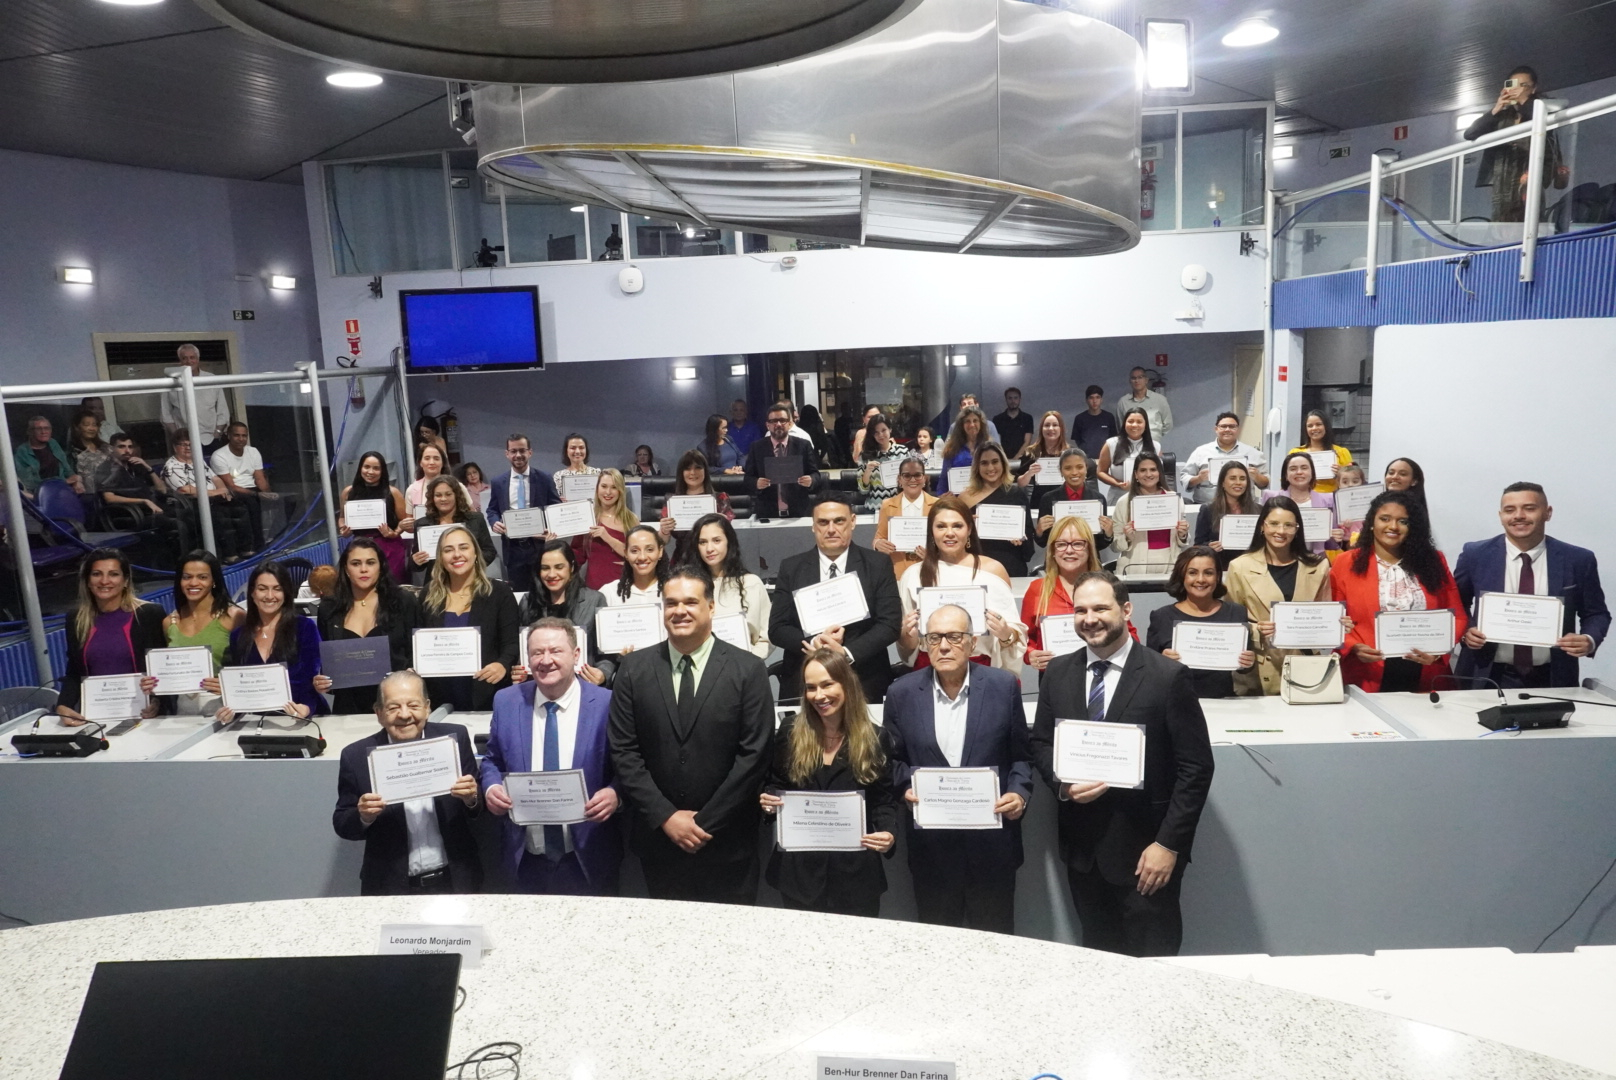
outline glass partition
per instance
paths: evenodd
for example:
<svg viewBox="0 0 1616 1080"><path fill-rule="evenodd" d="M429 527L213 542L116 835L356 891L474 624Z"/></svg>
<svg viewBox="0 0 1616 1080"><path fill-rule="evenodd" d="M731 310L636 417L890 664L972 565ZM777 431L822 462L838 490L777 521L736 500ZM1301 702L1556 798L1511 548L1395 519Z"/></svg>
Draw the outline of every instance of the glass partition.
<svg viewBox="0 0 1616 1080"><path fill-rule="evenodd" d="M325 165L327 206L336 273L363 275L451 268L451 259L444 156L439 153L410 157Z"/></svg>
<svg viewBox="0 0 1616 1080"><path fill-rule="evenodd" d="M507 259L512 264L579 260L587 257L588 247L586 232L587 208L575 202L499 184L504 189Z"/></svg>
<svg viewBox="0 0 1616 1080"><path fill-rule="evenodd" d="M655 219L639 215L628 215L630 257L635 258L708 256L734 253L734 234L715 228L708 228Z"/></svg>
<svg viewBox="0 0 1616 1080"><path fill-rule="evenodd" d="M1360 190L1349 190L1305 201L1299 205L1278 207L1277 213L1274 259L1276 278L1283 279L1360 268L1366 264L1368 195Z"/></svg>
<svg viewBox="0 0 1616 1080"><path fill-rule="evenodd" d="M1148 114L1142 117L1141 162L1140 226L1142 231L1161 231L1177 229L1178 113Z"/></svg>
<svg viewBox="0 0 1616 1080"><path fill-rule="evenodd" d="M1379 264L1385 264L1441 256L1465 244L1453 216L1454 193L1453 189L1454 161L1436 163L1386 178L1382 186L1386 197L1399 204L1404 214L1388 209L1383 212L1378 254Z"/></svg>
<svg viewBox="0 0 1616 1080"><path fill-rule="evenodd" d="M1263 217L1267 112L1266 108L1189 111L1182 112L1183 229L1232 227L1251 228L1261 226Z"/></svg>
<svg viewBox="0 0 1616 1080"><path fill-rule="evenodd" d="M462 269L507 265L509 261L497 186L485 181L476 171L476 154L471 151L454 151L449 154L450 168L449 174L450 198L454 213L456 267Z"/></svg>
<svg viewBox="0 0 1616 1080"><path fill-rule="evenodd" d="M1551 179L1544 198L1545 219L1552 224L1554 232L1578 231L1616 222L1616 113L1608 113L1556 131L1565 172Z"/></svg>

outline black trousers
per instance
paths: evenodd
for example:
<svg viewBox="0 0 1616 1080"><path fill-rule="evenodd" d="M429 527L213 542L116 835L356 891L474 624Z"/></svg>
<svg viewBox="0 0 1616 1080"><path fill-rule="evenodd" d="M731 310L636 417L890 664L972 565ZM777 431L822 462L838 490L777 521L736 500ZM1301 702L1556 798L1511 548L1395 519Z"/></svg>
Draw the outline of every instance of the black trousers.
<svg viewBox="0 0 1616 1080"><path fill-rule="evenodd" d="M642 858L642 867L649 897L660 899L740 905L755 905L757 896L760 872L759 860L755 857L713 862L693 858L676 860L664 857L649 859Z"/></svg>
<svg viewBox="0 0 1616 1080"><path fill-rule="evenodd" d="M236 559L247 552L253 550L251 530L244 504L236 499L227 500L216 496L209 499L210 515L213 521L218 556L225 561ZM179 497L173 501L180 525L182 546L190 550L201 546L201 532L198 511L193 498Z"/></svg>
<svg viewBox="0 0 1616 1080"><path fill-rule="evenodd" d="M515 540L505 539L502 545L502 565L506 581L515 592L531 592L536 588L534 572L542 545L526 537Z"/></svg>
<svg viewBox="0 0 1616 1080"><path fill-rule="evenodd" d="M239 503L245 511L250 535L250 547L244 550L260 551L264 548L263 511L262 501L257 491L246 490L232 493L232 501Z"/></svg>
<svg viewBox="0 0 1616 1080"><path fill-rule="evenodd" d="M1140 895L1135 884L1118 885L1107 881L1096 867L1087 871L1079 871L1068 865L1068 882L1082 929L1081 940L1082 947L1139 957L1177 956L1182 943L1182 919L1180 900L1183 866L1181 862L1166 885L1150 896Z"/></svg>
<svg viewBox="0 0 1616 1080"><path fill-rule="evenodd" d="M962 862L941 863L936 861L910 859L910 868L919 922L1008 934L1014 934L1015 869L991 869Z"/></svg>
<svg viewBox="0 0 1616 1080"><path fill-rule="evenodd" d="M834 889L814 902L803 903L782 895L782 906L788 910L812 911L872 918L878 918L880 911L880 894L871 897L863 893L838 895Z"/></svg>

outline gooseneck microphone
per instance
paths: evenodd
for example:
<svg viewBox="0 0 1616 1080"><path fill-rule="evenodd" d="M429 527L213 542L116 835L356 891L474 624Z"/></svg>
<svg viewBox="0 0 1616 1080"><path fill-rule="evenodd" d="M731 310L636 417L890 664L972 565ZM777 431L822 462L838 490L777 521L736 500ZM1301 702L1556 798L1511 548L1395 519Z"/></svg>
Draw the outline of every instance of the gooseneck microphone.
<svg viewBox="0 0 1616 1080"><path fill-rule="evenodd" d="M1442 680L1448 680L1454 682L1486 683L1496 689L1501 700L1505 698L1504 690L1497 682L1489 678L1472 676L1460 676L1452 674L1440 674L1433 680L1433 684ZM1429 694L1429 698L1432 703L1440 703L1440 696L1434 688Z"/></svg>
<svg viewBox="0 0 1616 1080"><path fill-rule="evenodd" d="M1578 705L1592 705L1604 707L1616 707L1616 702L1585 699L1576 699L1536 693L1522 692L1518 695L1520 699L1545 700L1568 702Z"/></svg>

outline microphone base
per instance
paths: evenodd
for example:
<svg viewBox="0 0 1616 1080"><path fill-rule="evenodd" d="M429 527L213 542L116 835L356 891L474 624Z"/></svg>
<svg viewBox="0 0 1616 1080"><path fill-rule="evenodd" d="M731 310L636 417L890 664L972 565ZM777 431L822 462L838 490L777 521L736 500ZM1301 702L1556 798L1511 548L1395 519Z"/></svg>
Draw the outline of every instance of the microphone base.
<svg viewBox="0 0 1616 1080"><path fill-rule="evenodd" d="M1478 724L1492 730L1516 728L1523 731L1568 727L1569 715L1576 710L1573 702L1547 701L1531 702L1515 704L1501 704L1482 710L1478 714Z"/></svg>
<svg viewBox="0 0 1616 1080"><path fill-rule="evenodd" d="M31 732L15 735L12 739L12 745L19 755L31 757L68 757L83 758L108 748L108 741L97 734L82 733L46 733Z"/></svg>
<svg viewBox="0 0 1616 1080"><path fill-rule="evenodd" d="M267 734L252 733L239 736L238 745L246 759L303 758L319 757L327 747L323 738L305 735Z"/></svg>

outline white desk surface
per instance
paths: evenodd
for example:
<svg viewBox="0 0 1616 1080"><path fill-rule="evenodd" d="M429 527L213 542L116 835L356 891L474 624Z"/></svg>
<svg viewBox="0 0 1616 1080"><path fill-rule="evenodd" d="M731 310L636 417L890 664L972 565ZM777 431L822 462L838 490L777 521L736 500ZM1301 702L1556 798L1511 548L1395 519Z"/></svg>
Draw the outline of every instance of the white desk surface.
<svg viewBox="0 0 1616 1080"><path fill-rule="evenodd" d="M1219 974L1231 979L1284 988L1366 1008L1426 1024L1420 1041L1436 1054L1466 1033L1558 1058L1604 1073L1616 1073L1616 1037L1612 1036L1612 1016L1616 1014L1616 946L1582 946L1571 952L1520 955L1503 948L1380 951L1372 955L1302 956L1272 957L1265 955L1180 957L1160 962Z"/></svg>
<svg viewBox="0 0 1616 1080"><path fill-rule="evenodd" d="M1616 701L1593 691L1580 688L1555 688L1542 693L1601 704L1580 705L1572 715L1567 728L1491 734L1476 720L1479 711L1500 704L1498 693L1493 689L1438 690L1439 702L1432 704L1428 694L1375 694L1376 703L1427 739L1470 739L1486 736L1490 742L1526 738L1616 737ZM1518 703L1520 691L1508 691L1505 697L1509 703Z"/></svg>
<svg viewBox="0 0 1616 1080"><path fill-rule="evenodd" d="M242 755L237 741L240 735L259 731L258 719L233 722L175 755L173 760L194 761L240 759ZM375 734L380 728L374 713L319 717L315 718L328 744L322 758L337 759L345 747ZM491 712L455 712L444 717L442 721L465 726L472 737L489 732ZM264 734L316 734L314 726L284 717L268 717L262 728Z"/></svg>
<svg viewBox="0 0 1616 1080"><path fill-rule="evenodd" d="M152 760L179 743L212 725L212 719L198 715L162 716L137 722L119 734L107 734L108 748L84 758L50 758L26 759L27 764L58 764L72 762L122 762ZM52 713L41 716L37 731L46 734L67 734L94 731L94 726L68 727ZM11 745L11 736L28 732L31 722L7 729L0 747L0 762L24 762L15 753ZM107 732L119 731L125 724L107 725Z"/></svg>
<svg viewBox="0 0 1616 1080"><path fill-rule="evenodd" d="M451 1061L495 1039L523 1043L522 1072L533 1077L798 1080L810 1075L818 1052L951 1060L964 1080L1029 1078L1047 1071L1069 1079L1194 1077L1198 1080L1506 1080L1580 1080L1597 1075L1561 1060L1369 1009L1253 982L1031 939L916 924L750 907L717 907L668 901L487 895L427 898L336 898L165 910L0 932L0 1038L7 1080L50 1080L59 1074L94 963L101 961L374 953L383 922L481 923L494 945L479 967L461 969L466 1001L454 1019Z"/></svg>

